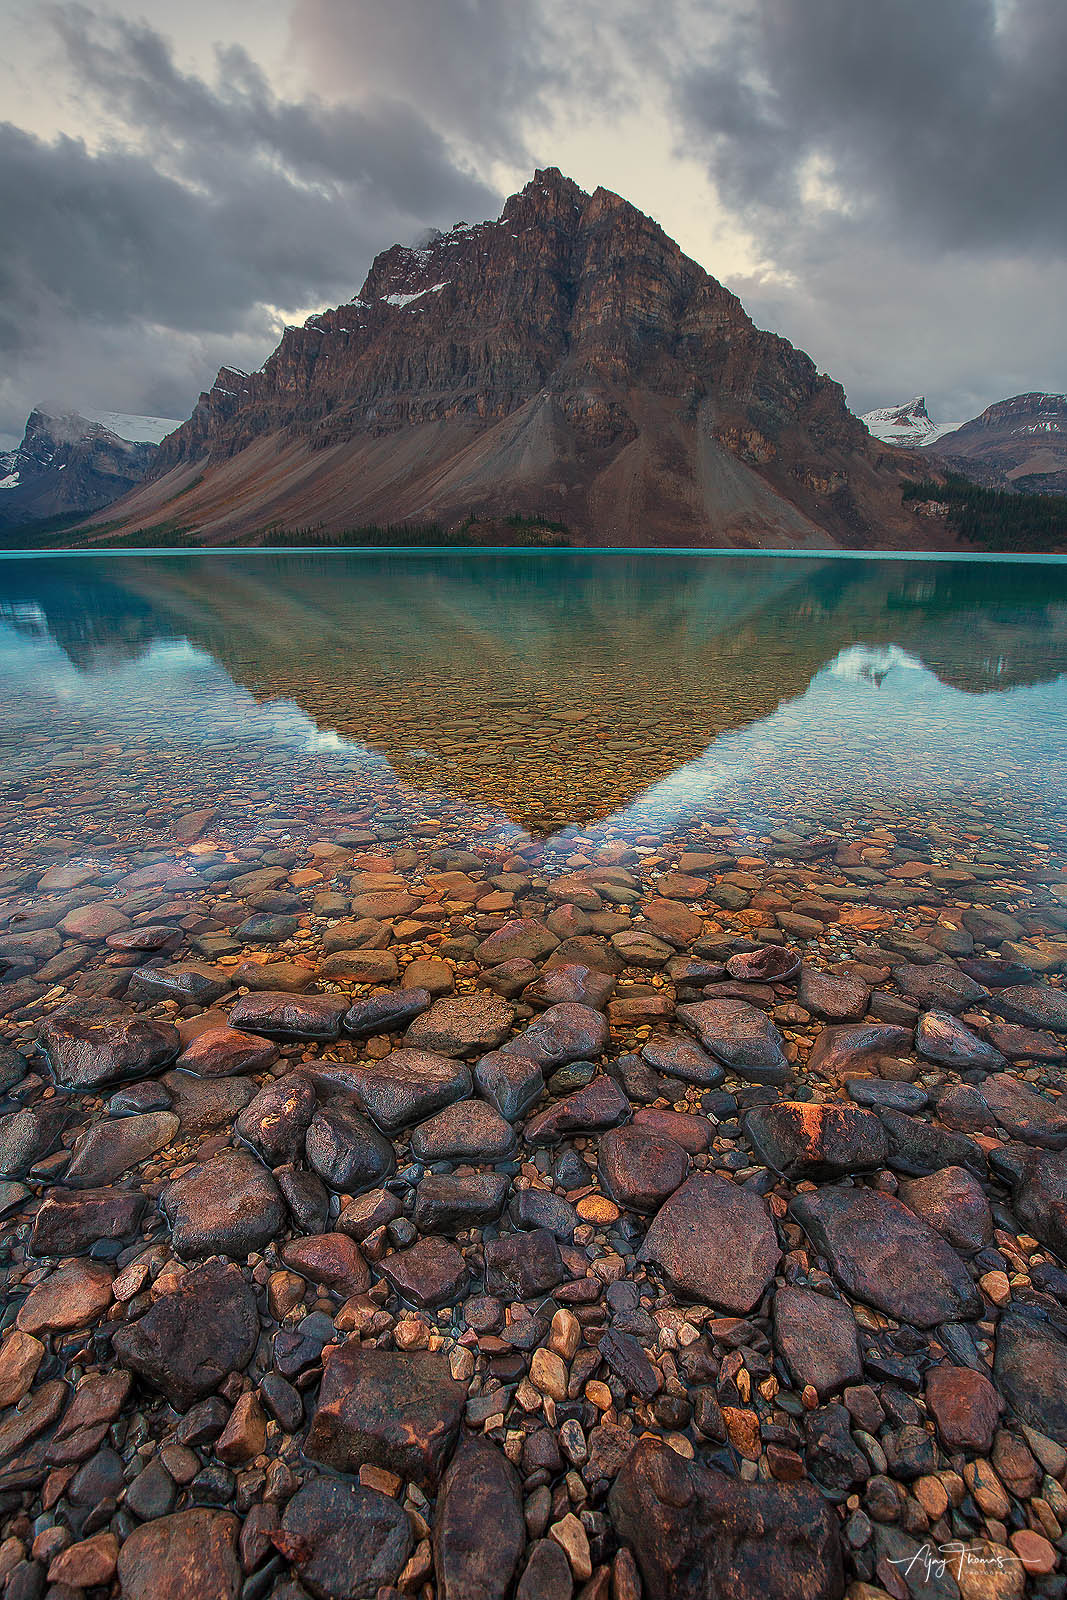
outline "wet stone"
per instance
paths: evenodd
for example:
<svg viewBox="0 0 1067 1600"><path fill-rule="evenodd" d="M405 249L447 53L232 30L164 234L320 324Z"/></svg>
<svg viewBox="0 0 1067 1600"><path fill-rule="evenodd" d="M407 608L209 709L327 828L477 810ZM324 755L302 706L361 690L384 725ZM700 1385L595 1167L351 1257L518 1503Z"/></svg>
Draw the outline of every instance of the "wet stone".
<svg viewBox="0 0 1067 1600"><path fill-rule="evenodd" d="M1005 1064L1003 1055L947 1011L929 1011L920 1016L916 1032L916 1049L926 1058L958 1069L983 1069L987 1071L997 1071Z"/></svg>
<svg viewBox="0 0 1067 1600"><path fill-rule="evenodd" d="M216 1600L236 1600L241 1584L241 1570L235 1553L239 1521L232 1513L198 1506L147 1522L132 1531L118 1554L118 1574L123 1600Z"/></svg>
<svg viewBox="0 0 1067 1600"><path fill-rule="evenodd" d="M282 991L260 991L248 994L239 1000L228 1015L231 1027L280 1040L310 1040L333 1041L339 1038L342 1018L349 1008L349 1001L333 995L296 995Z"/></svg>
<svg viewBox="0 0 1067 1600"><path fill-rule="evenodd" d="M852 1025L826 1026L818 1035L808 1061L809 1069L829 1079L840 1078L850 1071L870 1071L876 1061L909 1053L913 1043L912 1029L893 1023L877 1022Z"/></svg>
<svg viewBox="0 0 1067 1600"><path fill-rule="evenodd" d="M530 1188L519 1191L514 1198L509 1209L509 1213L516 1227L522 1229L546 1229L560 1241L570 1242L580 1221L574 1206L560 1196L542 1190Z"/></svg>
<svg viewBox="0 0 1067 1600"><path fill-rule="evenodd" d="M281 1194L270 1172L246 1150L231 1150L195 1167L165 1187L160 1202L171 1226L173 1249L181 1256L202 1256L217 1253L239 1259L263 1247L280 1231L285 1215Z"/></svg>
<svg viewBox="0 0 1067 1600"><path fill-rule="evenodd" d="M520 1480L510 1462L495 1445L486 1440L465 1435L441 1483L433 1532L433 1553L438 1595L444 1600L506 1600L526 1541Z"/></svg>
<svg viewBox="0 0 1067 1600"><path fill-rule="evenodd" d="M354 1063L348 1073L348 1082L361 1107L383 1131L391 1132L420 1121L453 1102L470 1096L473 1085L469 1069L451 1058L423 1050L404 1048L393 1051L381 1061Z"/></svg>
<svg viewBox="0 0 1067 1600"><path fill-rule="evenodd" d="M239 1114L235 1126L237 1135L256 1148L270 1167L289 1162L303 1152L306 1133L316 1109L316 1096L314 1087L309 1080L298 1072L292 1072L265 1085Z"/></svg>
<svg viewBox="0 0 1067 1600"><path fill-rule="evenodd" d="M984 1174L986 1166L985 1159L980 1149L965 1135L948 1131L891 1108L879 1108L878 1115L888 1136L889 1144L888 1164L896 1170L911 1175L922 1175L950 1165L962 1165L979 1174Z"/></svg>
<svg viewBox="0 0 1067 1600"><path fill-rule="evenodd" d="M180 1118L171 1111L158 1111L95 1123L76 1142L63 1178L70 1187L89 1188L110 1182L164 1148L178 1135Z"/></svg>
<svg viewBox="0 0 1067 1600"><path fill-rule="evenodd" d="M776 1344L792 1372L797 1387L813 1386L820 1395L826 1395L862 1381L863 1369L855 1321L848 1304L802 1287L784 1286L776 1290L773 1309Z"/></svg>
<svg viewBox="0 0 1067 1600"><path fill-rule="evenodd" d="M820 1253L828 1258L832 1271L850 1295L920 1327L977 1316L983 1307L981 1297L957 1254L947 1242L901 1202L873 1190L831 1187L798 1196L789 1209Z"/></svg>
<svg viewBox="0 0 1067 1600"><path fill-rule="evenodd" d="M506 961L522 958L535 961L553 951L560 942L537 918L511 919L495 930L477 946L475 956L483 967L495 967Z"/></svg>
<svg viewBox="0 0 1067 1600"><path fill-rule="evenodd" d="M217 1129L230 1127L243 1108L255 1097L257 1086L249 1077L230 1077L219 1079L198 1078L190 1074L175 1070L164 1075L161 1083L170 1097L173 1113L178 1117L182 1136L191 1137Z"/></svg>
<svg viewBox="0 0 1067 1600"><path fill-rule="evenodd" d="M550 1291L563 1281L565 1273L556 1238L546 1229L538 1228L528 1232L506 1234L485 1244L486 1282L489 1292L525 1299Z"/></svg>
<svg viewBox="0 0 1067 1600"><path fill-rule="evenodd" d="M126 996L132 1001L159 999L173 999L182 1004L210 1005L231 989L231 980L226 972L209 964L190 964L160 968L144 967L133 971Z"/></svg>
<svg viewBox="0 0 1067 1600"><path fill-rule="evenodd" d="M544 1071L549 1072L570 1062L596 1058L607 1045L609 1038L609 1026L603 1014L585 1005L566 1003L551 1006L523 1031L505 1046L506 1053L520 1055L535 1062Z"/></svg>
<svg viewBox="0 0 1067 1600"><path fill-rule="evenodd" d="M308 1165L331 1188L352 1194L374 1187L391 1174L395 1167L395 1155L392 1144L364 1117L348 1104L337 1100L320 1107L312 1118L304 1141Z"/></svg>
<svg viewBox="0 0 1067 1600"><path fill-rule="evenodd" d="M452 1379L444 1356L426 1352L398 1352L361 1347L357 1340L349 1340L332 1351L323 1376L318 1403L304 1449L308 1458L345 1473L356 1473L366 1463L377 1465L428 1488L435 1485L455 1445L467 1396L466 1386Z"/></svg>
<svg viewBox="0 0 1067 1600"><path fill-rule="evenodd" d="M507 1199L509 1180L505 1174L485 1173L458 1175L428 1173L422 1178L417 1187L413 1221L421 1233L453 1234L494 1221L502 1212Z"/></svg>
<svg viewBox="0 0 1067 1600"><path fill-rule="evenodd" d="M631 1110L629 1100L614 1079L605 1073L599 1073L589 1083L528 1120L523 1133L528 1144L535 1147L553 1144L571 1133L594 1132L613 1127L629 1117Z"/></svg>
<svg viewBox="0 0 1067 1600"><path fill-rule="evenodd" d="M358 1038L398 1031L406 1026L430 1007L431 997L427 989L419 987L408 987L363 997L354 1001L343 1020L344 1032Z"/></svg>
<svg viewBox="0 0 1067 1600"><path fill-rule="evenodd" d="M988 1008L1007 1020L1028 1027L1060 1034L1067 1033L1067 990L1053 988L1046 985L1027 985L1023 984L1000 989L988 1002Z"/></svg>
<svg viewBox="0 0 1067 1600"><path fill-rule="evenodd" d="M837 1022L860 1020L866 1013L870 996L870 987L856 978L826 972L805 963L801 970L798 992L799 1003L815 1015Z"/></svg>
<svg viewBox="0 0 1067 1600"><path fill-rule="evenodd" d="M514 1017L514 1007L500 995L477 993L445 997L435 1000L428 1011L417 1017L407 1030L404 1041L410 1047L450 1057L463 1057L482 1053L494 1049L507 1039Z"/></svg>
<svg viewBox="0 0 1067 1600"><path fill-rule="evenodd" d="M607 1004L615 987L615 977L578 963L567 963L545 972L521 990L524 1004L544 1009L559 1004L578 1004L601 1011Z"/></svg>
<svg viewBox="0 0 1067 1600"><path fill-rule="evenodd" d="M633 1549L647 1596L671 1596L673 1600L702 1600L721 1594L735 1600L768 1600L768 1596L789 1596L791 1600L840 1600L844 1587L838 1524L833 1512L814 1488L806 1485L747 1484L718 1471L685 1461L659 1439L641 1439L622 1467L608 1500L613 1523L621 1538Z"/></svg>
<svg viewBox="0 0 1067 1600"><path fill-rule="evenodd" d="M284 1245L279 1253L285 1264L311 1281L337 1290L348 1297L365 1292L370 1284L370 1273L362 1254L345 1232L320 1233L308 1239L295 1239Z"/></svg>
<svg viewBox="0 0 1067 1600"><path fill-rule="evenodd" d="M760 1159L773 1170L793 1179L823 1179L882 1167L888 1154L888 1138L876 1114L842 1105L782 1101L774 1105L758 1106L746 1113L744 1120L745 1133Z"/></svg>
<svg viewBox="0 0 1067 1600"><path fill-rule="evenodd" d="M971 1005L989 998L986 989L957 967L948 963L937 962L926 965L904 964L892 969L893 978L900 991L922 1008L939 1009L955 1015Z"/></svg>
<svg viewBox="0 0 1067 1600"><path fill-rule="evenodd" d="M478 1093L509 1121L515 1121L536 1102L544 1090L544 1077L539 1065L528 1058L494 1050L482 1057L475 1066L473 1074L474 1085Z"/></svg>
<svg viewBox="0 0 1067 1600"><path fill-rule="evenodd" d="M984 1374L970 1368L942 1364L928 1369L925 1375L925 1394L927 1409L934 1418L939 1435L946 1449L985 1456L989 1453L1003 1405L995 1387Z"/></svg>
<svg viewBox="0 0 1067 1600"><path fill-rule="evenodd" d="M412 1552L414 1537L410 1519L394 1498L372 1489L328 1477L317 1477L304 1484L286 1505L282 1518L282 1548L304 1588L318 1600L359 1600L394 1582Z"/></svg>
<svg viewBox="0 0 1067 1600"><path fill-rule="evenodd" d="M737 999L707 999L700 1002L678 1006L678 1019L696 1033L701 1044L726 1067L748 1081L779 1085L789 1080L790 1069L782 1051L782 1038L774 1023L746 1001Z"/></svg>
<svg viewBox="0 0 1067 1600"><path fill-rule="evenodd" d="M270 1068L279 1056L274 1044L256 1035L230 1028L220 1027L204 1030L185 1048L175 1064L177 1068L206 1077L221 1077L262 1072Z"/></svg>
<svg viewBox="0 0 1067 1600"><path fill-rule="evenodd" d="M21 1331L35 1335L85 1327L97 1321L111 1302L112 1271L101 1263L76 1259L64 1263L31 1290L18 1312L16 1325Z"/></svg>
<svg viewBox="0 0 1067 1600"><path fill-rule="evenodd" d="M1019 1420L1062 1446L1067 1446L1067 1340L1039 1310L1012 1308L1003 1314L998 1322L994 1371L997 1388Z"/></svg>
<svg viewBox="0 0 1067 1600"><path fill-rule="evenodd" d="M181 1039L172 1024L131 1016L120 1018L52 1020L41 1029L40 1044L57 1084L65 1088L91 1090L107 1083L127 1081L150 1076L171 1062L178 1054Z"/></svg>
<svg viewBox="0 0 1067 1600"><path fill-rule="evenodd" d="M134 1232L145 1210L147 1197L137 1192L108 1187L75 1191L53 1188L43 1200L35 1215L30 1247L33 1254L40 1256L70 1256L86 1252L95 1241L123 1239Z"/></svg>
<svg viewBox="0 0 1067 1600"><path fill-rule="evenodd" d="M982 1099L994 1118L1013 1138L1051 1150L1067 1149L1067 1108L1062 1100L1053 1100L1006 1073L997 1073L985 1079L980 1090Z"/></svg>
<svg viewBox="0 0 1067 1600"><path fill-rule="evenodd" d="M772 983L787 982L796 977L801 970L801 957L787 946L770 944L755 950L737 952L726 959L725 970L730 977L739 981Z"/></svg>
<svg viewBox="0 0 1067 1600"><path fill-rule="evenodd" d="M455 1246L444 1238L424 1237L409 1248L385 1256L379 1264L380 1271L404 1301L420 1307L434 1307L451 1303L459 1297L468 1282L468 1272L463 1256Z"/></svg>
<svg viewBox="0 0 1067 1600"><path fill-rule="evenodd" d="M714 1088L723 1082L725 1071L722 1065L698 1046L685 1038L654 1035L643 1047L641 1053L643 1059L656 1072L707 1088Z"/></svg>
<svg viewBox="0 0 1067 1600"><path fill-rule="evenodd" d="M452 1104L412 1130L410 1137L411 1152L416 1159L427 1163L458 1160L482 1160L490 1162L507 1159L516 1149L516 1139L511 1125L487 1101L475 1099Z"/></svg>
<svg viewBox="0 0 1067 1600"><path fill-rule="evenodd" d="M632 1125L603 1133L598 1144L598 1168L601 1184L618 1204L644 1212L654 1211L684 1181L689 1164L686 1151L675 1142L649 1129Z"/></svg>
<svg viewBox="0 0 1067 1600"><path fill-rule="evenodd" d="M759 1196L711 1173L690 1176L656 1213L637 1258L657 1265L669 1285L678 1293L741 1315L755 1308L769 1284L782 1254L767 1206Z"/></svg>
<svg viewBox="0 0 1067 1600"><path fill-rule="evenodd" d="M958 1249L971 1254L991 1243L993 1223L989 1202L981 1185L973 1174L960 1167L949 1166L927 1176L916 1178L901 1184L898 1191L900 1200Z"/></svg>
<svg viewBox="0 0 1067 1600"><path fill-rule="evenodd" d="M253 1355L260 1334L255 1295L235 1266L211 1261L181 1277L172 1291L158 1299L140 1319L119 1329L112 1338L116 1356L152 1387L161 1391L177 1410L186 1410L195 1402L214 1392L230 1372L243 1370Z"/></svg>

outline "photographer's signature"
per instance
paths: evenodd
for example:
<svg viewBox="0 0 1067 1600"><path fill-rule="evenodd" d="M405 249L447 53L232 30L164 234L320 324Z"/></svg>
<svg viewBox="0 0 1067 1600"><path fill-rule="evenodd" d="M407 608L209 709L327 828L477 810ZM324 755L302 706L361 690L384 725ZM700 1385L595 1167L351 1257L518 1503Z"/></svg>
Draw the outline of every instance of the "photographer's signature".
<svg viewBox="0 0 1067 1600"><path fill-rule="evenodd" d="M956 1540L937 1546L926 1543L919 1546L911 1556L889 1559L888 1564L901 1569L905 1576L910 1576L917 1568L924 1581L944 1577L947 1572L957 1578L964 1567L997 1570L1003 1570L1005 1566L1005 1553L997 1548L976 1549Z"/></svg>

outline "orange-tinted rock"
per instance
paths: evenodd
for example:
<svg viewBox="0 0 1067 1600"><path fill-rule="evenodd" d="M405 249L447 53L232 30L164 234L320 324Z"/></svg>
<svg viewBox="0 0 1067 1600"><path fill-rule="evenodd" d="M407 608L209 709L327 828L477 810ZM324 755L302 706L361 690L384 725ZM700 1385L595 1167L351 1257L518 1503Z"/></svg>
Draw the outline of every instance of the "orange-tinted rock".
<svg viewBox="0 0 1067 1600"><path fill-rule="evenodd" d="M782 1254L766 1203L762 1198L713 1174L700 1174L689 1177L656 1214L637 1257L656 1264L674 1291L728 1311L745 1314L757 1304L771 1280Z"/></svg>
<svg viewBox="0 0 1067 1600"><path fill-rule="evenodd" d="M354 1338L333 1350L324 1372L318 1403L304 1449L308 1458L346 1473L354 1473L368 1461L424 1486L435 1485L454 1447L467 1394L466 1386L450 1378L445 1356L423 1352L399 1352L361 1347Z"/></svg>
<svg viewBox="0 0 1067 1600"><path fill-rule="evenodd" d="M986 1456L990 1451L1003 1403L995 1387L983 1374L970 1368L942 1364L928 1369L925 1380L925 1395L927 1406L936 1423L939 1434L947 1450Z"/></svg>

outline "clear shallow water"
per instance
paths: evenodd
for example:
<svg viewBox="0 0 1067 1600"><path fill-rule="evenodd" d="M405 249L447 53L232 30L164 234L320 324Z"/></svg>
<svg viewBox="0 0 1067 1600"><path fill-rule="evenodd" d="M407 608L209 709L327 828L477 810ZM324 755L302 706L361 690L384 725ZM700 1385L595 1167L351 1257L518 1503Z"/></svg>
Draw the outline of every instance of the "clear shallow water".
<svg viewBox="0 0 1067 1600"><path fill-rule="evenodd" d="M863 830L887 816L915 827L974 828L1049 851L1055 877L1067 796L1067 565L1031 563L553 552L342 553L8 559L0 564L0 777L5 845L22 857L54 861L102 844L150 847L167 839L175 816L210 804L216 843L235 845L270 825L297 831L360 813L397 831L444 827L453 841L534 836L565 855L580 840L638 836L647 848L675 829L716 825L756 842L784 829Z"/></svg>

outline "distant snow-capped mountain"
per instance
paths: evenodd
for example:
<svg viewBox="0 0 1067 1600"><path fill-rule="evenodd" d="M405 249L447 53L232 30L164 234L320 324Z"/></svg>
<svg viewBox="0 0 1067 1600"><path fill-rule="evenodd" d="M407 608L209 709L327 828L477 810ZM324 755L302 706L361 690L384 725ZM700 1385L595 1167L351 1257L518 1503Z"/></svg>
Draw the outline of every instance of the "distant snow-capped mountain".
<svg viewBox="0 0 1067 1600"><path fill-rule="evenodd" d="M919 396L901 405L876 409L864 415L861 419L873 436L887 443L909 448L915 448L932 443L946 434L959 428L962 424L958 422L936 423L931 419L926 408L925 397Z"/></svg>
<svg viewBox="0 0 1067 1600"><path fill-rule="evenodd" d="M22 440L15 449L0 453L0 527L98 510L121 496L142 480L163 438L180 425L179 420L102 411L80 412L53 412L39 406L30 413Z"/></svg>

